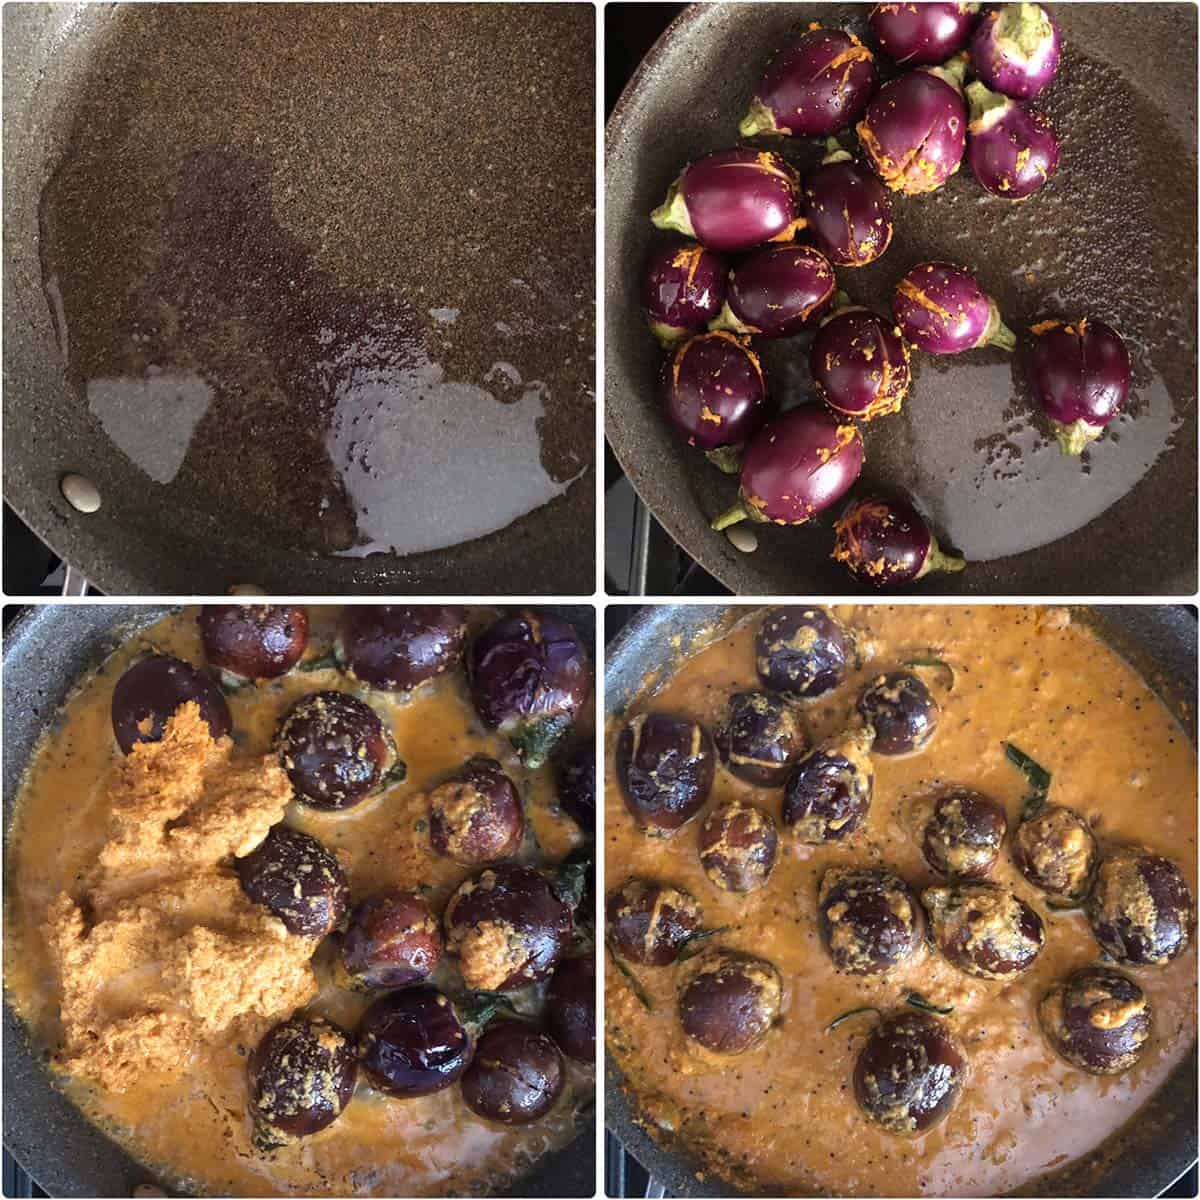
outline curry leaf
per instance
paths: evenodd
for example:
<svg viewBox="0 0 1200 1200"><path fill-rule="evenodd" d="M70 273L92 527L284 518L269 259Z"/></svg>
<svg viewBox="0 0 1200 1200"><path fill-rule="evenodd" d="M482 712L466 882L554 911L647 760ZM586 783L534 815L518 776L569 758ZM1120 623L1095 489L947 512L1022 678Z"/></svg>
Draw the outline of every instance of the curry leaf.
<svg viewBox="0 0 1200 1200"><path fill-rule="evenodd" d="M1036 815L1044 805L1047 799L1052 778L1051 773L1028 755L1009 742L1002 742L1006 755L1010 761L1024 773L1029 783L1029 788L1022 802L1021 821L1027 820Z"/></svg>
<svg viewBox="0 0 1200 1200"><path fill-rule="evenodd" d="M879 1017L880 1013L878 1009L872 1006L863 1006L846 1011L833 1019L825 1028L825 1032L829 1032L835 1029L845 1022L855 1017L866 1014L872 1013Z"/></svg>
<svg viewBox="0 0 1200 1200"><path fill-rule="evenodd" d="M647 1011L654 1011L653 1003L640 982L634 974L621 959L611 941L606 940L606 946L616 966L628 983L635 996Z"/></svg>
<svg viewBox="0 0 1200 1200"><path fill-rule="evenodd" d="M954 1006L941 1007L934 1004L917 992L910 992L905 995L905 1003L912 1007L921 1011L943 1016L948 1015L954 1011Z"/></svg>

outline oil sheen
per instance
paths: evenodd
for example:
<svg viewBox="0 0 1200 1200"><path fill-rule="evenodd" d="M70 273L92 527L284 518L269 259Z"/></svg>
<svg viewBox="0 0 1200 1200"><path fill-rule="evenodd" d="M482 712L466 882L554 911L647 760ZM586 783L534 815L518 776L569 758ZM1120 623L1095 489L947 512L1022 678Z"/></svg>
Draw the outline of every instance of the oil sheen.
<svg viewBox="0 0 1200 1200"><path fill-rule="evenodd" d="M43 285L67 374L103 448L115 451L131 490L151 488L158 503L303 553L326 555L415 554L461 543L497 531L564 494L593 460L577 430L592 427L592 105L574 82L592 63L590 14L541 6L215 6L116 6L97 40L40 212Z"/></svg>

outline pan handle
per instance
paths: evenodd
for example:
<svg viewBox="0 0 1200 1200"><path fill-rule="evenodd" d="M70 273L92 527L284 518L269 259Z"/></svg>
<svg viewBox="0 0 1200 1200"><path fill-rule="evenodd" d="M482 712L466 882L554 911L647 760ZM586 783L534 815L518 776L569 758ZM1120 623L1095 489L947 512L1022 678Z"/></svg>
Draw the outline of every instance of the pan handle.
<svg viewBox="0 0 1200 1200"><path fill-rule="evenodd" d="M68 564L64 564L64 578L61 591L62 597L87 596L90 586L85 576L75 568Z"/></svg>
<svg viewBox="0 0 1200 1200"><path fill-rule="evenodd" d="M647 584L649 545L652 518L649 510L635 491L634 496L634 518L633 537L627 593L630 596L642 596L646 594Z"/></svg>

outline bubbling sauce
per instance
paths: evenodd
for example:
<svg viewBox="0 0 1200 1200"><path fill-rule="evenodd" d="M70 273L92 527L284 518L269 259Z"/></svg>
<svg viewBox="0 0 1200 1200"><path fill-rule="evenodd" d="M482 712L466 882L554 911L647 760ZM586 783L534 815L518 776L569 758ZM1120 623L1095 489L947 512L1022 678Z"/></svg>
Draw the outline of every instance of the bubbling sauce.
<svg viewBox="0 0 1200 1200"><path fill-rule="evenodd" d="M1121 1076L1093 1077L1058 1059L1038 1028L1037 1004L1051 985L1100 956L1083 913L1056 910L1016 871L1006 844L990 877L1028 902L1046 921L1046 945L1027 972L1002 982L973 978L929 950L884 979L837 975L818 936L817 881L830 865L887 866L919 890L939 881L922 856L913 816L919 801L954 783L999 800L1014 828L1028 783L1006 756L1001 742L1009 740L1052 772L1051 801L1086 815L1101 843L1139 842L1176 861L1196 893L1196 758L1188 739L1147 684L1094 633L1060 609L1013 607L840 607L836 614L859 633L865 660L838 688L802 710L816 742L845 727L864 682L906 660L937 655L955 668L953 689L940 669L917 669L942 707L939 727L925 750L898 758L876 755L873 806L862 827L843 842L813 847L782 833L777 864L765 888L741 896L714 888L702 869L695 843L704 812L671 839L645 837L634 825L614 780L613 753L621 721L611 721L606 746L606 888L635 875L685 888L702 902L704 928L730 927L711 941L773 961L785 980L782 1020L755 1050L708 1063L686 1046L676 1016L680 968L633 968L654 1009L647 1012L611 961L606 969L607 1042L626 1078L630 1100L655 1136L671 1135L712 1171L746 1189L771 1194L990 1196L1005 1194L1090 1152L1129 1120L1170 1075L1197 1037L1195 946L1163 968L1122 968L1141 985L1154 1012L1154 1029L1139 1064ZM835 1017L859 1006L898 1009L910 989L953 1012L944 1019L970 1061L962 1094L946 1119L918 1138L894 1137L869 1121L856 1104L851 1083L855 1060L874 1024L866 1015L824 1031ZM762 611L690 657L667 679L650 679L623 716L667 711L715 727L731 692L756 686L753 643ZM708 806L743 798L779 817L783 792L753 788L721 769Z"/></svg>

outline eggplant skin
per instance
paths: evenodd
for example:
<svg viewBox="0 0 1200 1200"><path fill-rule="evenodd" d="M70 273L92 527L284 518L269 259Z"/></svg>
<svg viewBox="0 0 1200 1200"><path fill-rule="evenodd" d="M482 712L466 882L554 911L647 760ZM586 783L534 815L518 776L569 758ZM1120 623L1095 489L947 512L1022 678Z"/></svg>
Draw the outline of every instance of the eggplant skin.
<svg viewBox="0 0 1200 1200"><path fill-rule="evenodd" d="M656 247L647 260L642 279L641 304L652 331L665 344L702 331L720 311L726 295L728 264L723 257L695 242L675 237Z"/></svg>
<svg viewBox="0 0 1200 1200"><path fill-rule="evenodd" d="M832 265L820 251L807 245L778 245L759 249L731 271L727 300L718 323L737 332L771 338L792 336L817 320L829 307L835 296L836 282Z"/></svg>
<svg viewBox="0 0 1200 1200"><path fill-rule="evenodd" d="M859 477L865 456L861 434L855 426L841 423L823 409L809 405L789 411L763 429L747 447L740 480L744 514L757 521L767 521L777 524L801 524L838 501Z"/></svg>
<svg viewBox="0 0 1200 1200"><path fill-rule="evenodd" d="M835 542L832 556L843 565L858 582L881 588L900 586L920 577L929 559L932 541L930 528L913 506L898 498L873 495L855 499L835 524Z"/></svg>
<svg viewBox="0 0 1200 1200"><path fill-rule="evenodd" d="M1069 1063L1093 1075L1113 1075L1125 1072L1136 1064L1151 1034L1153 1012L1140 986L1121 972L1098 966L1079 969L1050 989L1039 1004L1038 1015L1044 1035L1056 1052Z"/></svg>
<svg viewBox="0 0 1200 1200"><path fill-rule="evenodd" d="M971 272L947 262L925 262L913 267L897 284L893 294L893 311L903 337L923 351L934 354L956 354L991 344L1010 351L1017 345L1015 335L1004 325L995 302L985 293Z"/></svg>
<svg viewBox="0 0 1200 1200"><path fill-rule="evenodd" d="M768 133L805 137L831 135L847 127L862 112L879 82L872 52L852 34L840 29L812 28L777 54L766 70L739 130L743 138Z"/></svg>
<svg viewBox="0 0 1200 1200"><path fill-rule="evenodd" d="M766 617L758 632L755 642L755 664L757 676L764 687L777 694L789 704L799 704L818 698L840 685L845 678L855 654L854 636L826 609L804 606L788 606L775 609Z"/></svg>
<svg viewBox="0 0 1200 1200"><path fill-rule="evenodd" d="M665 416L679 438L688 445L706 452L729 446L740 446L757 432L772 413L766 387L766 379L757 355L736 335L724 330L714 330L683 341L664 362L659 387L659 396Z"/></svg>
<svg viewBox="0 0 1200 1200"><path fill-rule="evenodd" d="M939 189L960 167L966 144L967 110L961 95L955 86L930 69L923 68L901 76L884 86L872 101L856 131L871 167L889 188L907 194L919 194Z"/></svg>
<svg viewBox="0 0 1200 1200"><path fill-rule="evenodd" d="M958 1098L967 1070L966 1056L944 1023L927 1014L903 1011L886 1017L865 1043L857 1061L854 1074L854 1093L865 1114L893 1134L908 1136L923 1132L945 1117Z"/></svg>
<svg viewBox="0 0 1200 1200"><path fill-rule="evenodd" d="M716 751L710 734L696 722L653 711L633 717L619 735L616 752L616 766L618 783L628 809L641 827L671 834L696 816L708 798L715 772Z"/></svg>
<svg viewBox="0 0 1200 1200"><path fill-rule="evenodd" d="M877 3L868 17L870 28L883 53L898 65L910 67L941 64L965 48L975 25L979 8L978 3L951 3L922 2L918 3Z"/></svg>
<svg viewBox="0 0 1200 1200"><path fill-rule="evenodd" d="M810 347L809 362L815 387L827 406L841 416L864 422L899 412L911 383L910 352L895 324L858 305L837 310L822 323Z"/></svg>
<svg viewBox="0 0 1200 1200"><path fill-rule="evenodd" d="M853 268L867 265L882 256L891 243L894 229L888 192L872 174L847 156L845 160L828 159L807 181L804 191L804 215L811 235L828 259L836 266Z"/></svg>
<svg viewBox="0 0 1200 1200"><path fill-rule="evenodd" d="M977 80L968 86L967 92L971 107L971 119L968 127L967 156L973 175L984 190L997 197L1014 201L1026 199L1041 189L1056 172L1059 159L1059 141L1051 123L1044 115L997 93L991 92Z"/></svg>
<svg viewBox="0 0 1200 1200"><path fill-rule="evenodd" d="M1029 100L1041 93L1052 81L1059 65L1061 42L1056 24L1039 4L1023 2L1007 4L987 14L978 25L972 37L969 53L972 68L980 80L993 90L1018 100Z"/></svg>
<svg viewBox="0 0 1200 1200"><path fill-rule="evenodd" d="M1083 317L1069 324L1053 318L1031 326L1034 341L1028 363L1028 377L1034 393L1065 453L1078 454L1110 424L1126 404L1132 381L1132 368L1127 347L1117 331L1101 321Z"/></svg>
<svg viewBox="0 0 1200 1200"><path fill-rule="evenodd" d="M500 619L480 634L470 648L468 677L474 707L486 728L505 732L530 770L540 768L569 729L592 689L592 670L587 653L574 627L553 615L525 611Z"/></svg>
<svg viewBox="0 0 1200 1200"><path fill-rule="evenodd" d="M1173 861L1137 847L1120 847L1101 861L1085 908L1094 934L1102 949L1116 962L1135 966L1162 965L1179 956L1189 944L1195 920L1195 903L1183 874Z"/></svg>
<svg viewBox="0 0 1200 1200"><path fill-rule="evenodd" d="M773 153L747 146L712 153L688 165L669 189L665 202L650 215L657 228L672 230L696 239L709 249L724 253L743 252L769 241L791 241L801 224L799 178L786 160Z"/></svg>

